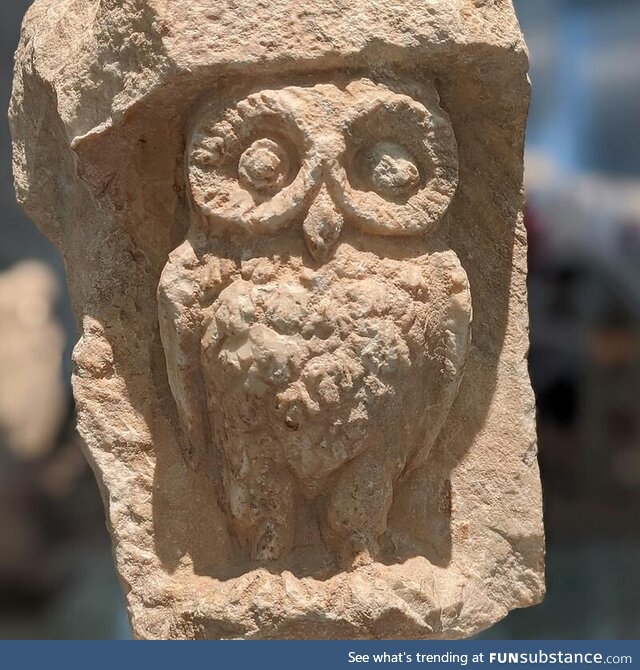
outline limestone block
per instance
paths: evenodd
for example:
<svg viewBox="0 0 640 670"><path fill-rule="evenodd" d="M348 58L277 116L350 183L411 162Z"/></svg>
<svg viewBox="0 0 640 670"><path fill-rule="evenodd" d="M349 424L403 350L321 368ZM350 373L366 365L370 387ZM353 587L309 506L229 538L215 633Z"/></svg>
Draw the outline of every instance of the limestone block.
<svg viewBox="0 0 640 670"><path fill-rule="evenodd" d="M83 332L74 354L74 389L87 455L100 482L135 635L141 638L455 638L476 634L516 608L538 603L544 592L541 495L536 453L534 401L527 373L526 237L522 221L522 152L528 100L527 56L510 0L297 1L37 0L25 18L10 109L18 200L65 255L73 304Z"/></svg>

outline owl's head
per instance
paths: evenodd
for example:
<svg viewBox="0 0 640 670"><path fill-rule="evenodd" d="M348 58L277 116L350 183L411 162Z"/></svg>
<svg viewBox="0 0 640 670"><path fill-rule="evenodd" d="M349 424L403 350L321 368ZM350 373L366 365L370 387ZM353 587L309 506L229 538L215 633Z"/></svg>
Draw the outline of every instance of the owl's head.
<svg viewBox="0 0 640 670"><path fill-rule="evenodd" d="M187 168L194 224L205 231L243 237L262 236L298 226L303 231L308 249L316 260L326 259L346 226L368 235L387 236L427 236L437 228L455 194L458 176L457 146L449 118L441 107L435 87L429 83L401 86L358 78L311 85L284 86L241 95L206 100L196 113L187 154Z"/></svg>

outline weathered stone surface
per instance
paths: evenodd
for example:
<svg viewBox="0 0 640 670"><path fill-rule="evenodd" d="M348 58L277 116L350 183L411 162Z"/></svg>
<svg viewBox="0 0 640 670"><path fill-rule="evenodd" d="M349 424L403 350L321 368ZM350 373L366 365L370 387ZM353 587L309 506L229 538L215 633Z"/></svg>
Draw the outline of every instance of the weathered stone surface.
<svg viewBox="0 0 640 670"><path fill-rule="evenodd" d="M527 373L526 240L522 222L522 147L529 91L525 50L510 1L272 2L38 0L27 15L18 55L11 113L16 187L20 202L66 256L73 302L84 333L75 350L74 388L87 452L102 486L116 553L136 636L147 638L253 637L434 638L471 636L514 609L536 603L543 595L543 535L532 394Z"/></svg>

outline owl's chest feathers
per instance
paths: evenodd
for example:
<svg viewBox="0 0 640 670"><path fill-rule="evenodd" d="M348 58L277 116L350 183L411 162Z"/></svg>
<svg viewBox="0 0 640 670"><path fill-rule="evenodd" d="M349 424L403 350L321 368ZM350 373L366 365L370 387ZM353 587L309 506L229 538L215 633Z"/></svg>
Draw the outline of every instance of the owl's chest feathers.
<svg viewBox="0 0 640 670"><path fill-rule="evenodd" d="M420 378L426 378L424 367L425 328L430 307L421 301L385 302L380 295L369 296L368 302L352 286L352 302L332 298L327 305L320 299L291 295L292 289L280 286L273 291L284 296L278 308L247 296L256 289L243 283L217 299L202 341L202 363L216 442L232 461L254 455L260 459L266 455L289 466L309 487L367 449L393 447L411 440L409 435L397 435L397 416L405 414L409 427L419 425ZM413 386L413 397L406 398L406 385ZM415 376L414 385L407 381Z"/></svg>

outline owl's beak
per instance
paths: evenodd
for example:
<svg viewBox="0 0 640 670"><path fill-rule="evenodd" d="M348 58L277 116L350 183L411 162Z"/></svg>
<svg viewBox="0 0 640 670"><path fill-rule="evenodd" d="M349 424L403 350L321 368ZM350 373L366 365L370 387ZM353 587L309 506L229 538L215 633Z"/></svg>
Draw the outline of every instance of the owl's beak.
<svg viewBox="0 0 640 670"><path fill-rule="evenodd" d="M323 261L328 257L343 227L343 217L338 211L327 189L326 184L323 184L308 212L303 225L303 229L307 245L311 254L316 261Z"/></svg>

